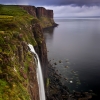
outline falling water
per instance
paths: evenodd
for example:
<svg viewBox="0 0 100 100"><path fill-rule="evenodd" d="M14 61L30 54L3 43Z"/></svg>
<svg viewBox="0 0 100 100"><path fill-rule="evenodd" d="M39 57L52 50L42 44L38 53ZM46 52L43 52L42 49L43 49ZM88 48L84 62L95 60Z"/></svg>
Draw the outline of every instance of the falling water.
<svg viewBox="0 0 100 100"><path fill-rule="evenodd" d="M40 100L47 100L45 98L45 94L44 85L42 72L41 67L40 61L38 56L34 49L34 47L30 44L28 44L29 47L32 53L33 52L36 56L35 60L37 57L37 77L38 81L39 91Z"/></svg>

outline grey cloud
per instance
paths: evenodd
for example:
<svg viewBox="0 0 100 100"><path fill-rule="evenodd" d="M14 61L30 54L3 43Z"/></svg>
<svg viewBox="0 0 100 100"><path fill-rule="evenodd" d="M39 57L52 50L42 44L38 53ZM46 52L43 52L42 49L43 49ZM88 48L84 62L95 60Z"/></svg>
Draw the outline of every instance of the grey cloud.
<svg viewBox="0 0 100 100"><path fill-rule="evenodd" d="M25 4L26 3L32 5L51 5L58 6L67 5L80 6L86 5L89 6L97 5L100 6L100 0L0 0L0 3L7 3L11 4L9 3L14 4L18 4L22 3Z"/></svg>
<svg viewBox="0 0 100 100"><path fill-rule="evenodd" d="M0 0L0 4L13 4L17 5L18 3L18 5L23 4L24 6L24 4L28 5L31 0Z"/></svg>
<svg viewBox="0 0 100 100"><path fill-rule="evenodd" d="M78 6L74 7L70 5L66 6L44 6L48 9L53 9L54 11L54 17L86 17L90 16L88 17L93 16L100 16L100 7L98 6L89 6L91 7L87 6L78 7L80 6Z"/></svg>
<svg viewBox="0 0 100 100"><path fill-rule="evenodd" d="M42 6L46 7L48 9L53 9L54 11L54 16L57 17L67 17L74 16L72 17L77 16L100 16L100 0L0 0L0 3L3 4L18 4L22 5L23 4L27 5Z"/></svg>

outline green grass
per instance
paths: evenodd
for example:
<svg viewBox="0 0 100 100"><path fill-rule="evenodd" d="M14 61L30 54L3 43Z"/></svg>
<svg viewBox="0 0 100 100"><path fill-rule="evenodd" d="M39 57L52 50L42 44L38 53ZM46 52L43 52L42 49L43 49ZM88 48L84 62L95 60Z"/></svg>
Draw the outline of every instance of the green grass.
<svg viewBox="0 0 100 100"><path fill-rule="evenodd" d="M30 24L35 23L39 22L38 21L38 20L30 15L24 10L17 6L0 5L0 100L30 100L30 97L28 92L28 88L25 86L23 85L28 84L29 84L29 78L25 79L24 75L27 75L28 71L28 66L32 60L33 59L32 56L29 55L29 51L23 49L23 43L30 43L34 45L38 45L37 44L33 35L32 28L31 30L32 25ZM20 56L21 55L22 59L21 63L19 60ZM20 69L23 68L23 72L21 74ZM23 51L22 54L20 54L19 53L20 50ZM22 48L22 49L19 50L18 48ZM16 71L14 69L15 67ZM33 19L33 23L32 21Z"/></svg>
<svg viewBox="0 0 100 100"><path fill-rule="evenodd" d="M39 20L30 15L24 10L22 9L18 6L5 5L1 5L0 14L0 31L10 31L15 34L16 32L19 37L20 33L23 35L22 41L23 40L24 40L28 42L28 43L32 43L33 45L37 45L37 44L34 38L32 40L33 35L32 37L32 30L30 28L31 24L32 23L30 22L35 23L39 22Z"/></svg>
<svg viewBox="0 0 100 100"><path fill-rule="evenodd" d="M7 16L3 15L0 15L0 19L5 20L12 20L13 18L13 16L9 16L5 15Z"/></svg>
<svg viewBox="0 0 100 100"><path fill-rule="evenodd" d="M54 23L53 19L45 17L42 17L38 20L40 20L40 24L43 28L52 26L53 22Z"/></svg>
<svg viewBox="0 0 100 100"><path fill-rule="evenodd" d="M10 31L15 30L15 27L17 29L23 25L21 23L25 24L30 22L33 18L32 16L28 14L25 10L21 9L19 6L5 5L1 5L0 10L0 30L4 30L4 31L8 30L12 30Z"/></svg>
<svg viewBox="0 0 100 100"><path fill-rule="evenodd" d="M0 15L4 15L17 16L22 16L26 15L26 11L21 9L20 7L11 5L4 5L6 6L2 5L1 4L0 10L1 8L0 13Z"/></svg>

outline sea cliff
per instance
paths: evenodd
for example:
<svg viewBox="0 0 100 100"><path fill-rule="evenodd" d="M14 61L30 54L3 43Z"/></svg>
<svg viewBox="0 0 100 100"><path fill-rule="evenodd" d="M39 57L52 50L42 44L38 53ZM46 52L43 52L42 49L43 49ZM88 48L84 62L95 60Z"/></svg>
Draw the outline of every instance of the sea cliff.
<svg viewBox="0 0 100 100"><path fill-rule="evenodd" d="M53 10L47 9L43 7L39 7L31 6L20 5L19 7L21 7L23 9L27 11L27 13L28 13L38 19L42 28L51 27L49 26L54 26L57 24L54 22L53 15Z"/></svg>
<svg viewBox="0 0 100 100"><path fill-rule="evenodd" d="M44 79L45 84L46 84L47 72L47 63L48 65L47 52L46 45L44 40L42 28L53 26L55 23L53 19L53 11L51 10L46 10L45 8L41 7L35 8L37 7L31 6L22 6L15 5L17 6L7 5L0 5L0 100L39 100L39 92L36 74L36 68L37 68L35 60L33 55L30 51L28 47L28 45L29 43L33 45L39 56L41 62Z"/></svg>

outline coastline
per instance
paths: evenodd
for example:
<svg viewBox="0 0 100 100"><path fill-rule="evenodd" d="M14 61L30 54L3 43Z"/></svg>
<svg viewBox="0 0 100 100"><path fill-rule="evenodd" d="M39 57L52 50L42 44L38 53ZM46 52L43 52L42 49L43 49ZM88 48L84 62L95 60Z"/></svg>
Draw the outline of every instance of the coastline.
<svg viewBox="0 0 100 100"><path fill-rule="evenodd" d="M36 65L35 60L32 55L29 51L27 45L27 43L30 43L35 46L35 50L36 50L39 56L41 62L44 79L45 84L45 88L47 97L47 100L59 100L60 97L60 100L77 100L76 98L84 98L84 94L83 97L81 97L82 93L79 93L75 92L74 94L70 94L70 92L67 87L62 84L60 80L61 77L59 73L57 73L55 68L51 65L50 64L47 57L47 49L43 34L43 30L46 29L59 26L57 25L51 17L52 16L51 14L49 19L53 20L51 21L53 22L48 21L47 22L48 18L46 18L47 14L42 21L36 17L34 18L24 11L24 10L17 8L19 6L8 6L6 5L7 8L3 14L7 14L12 16L6 16L8 15L3 16L4 21L6 20L10 23L3 23L1 19L2 28L1 26L0 29L2 30L4 27L4 31L1 31L0 34L1 41L0 42L1 43L0 54L1 56L0 61L2 64L0 71L1 83L6 83L7 89L4 84L2 87L2 90L6 92L3 92L2 91L3 98L0 100L2 100L5 98L7 98L7 96L12 95L9 99L17 99L22 98L22 100L28 100L36 98L36 100L39 100L38 87L36 76ZM30 10L34 8L31 6L26 6L29 8L25 10L31 11ZM20 93L18 92L21 91L23 92L20 92L21 98L18 94L19 97L15 97L16 93ZM40 24L40 23L44 26L46 28L42 28ZM43 13L40 12L41 17L43 17ZM43 8L38 8L41 9L44 11L46 10ZM32 18L35 21L33 22L32 23ZM87 97L88 94L87 93L85 97ZM32 14L35 13L37 12L32 12ZM41 22L39 23L38 19ZM12 90L14 93L12 94ZM2 26L3 24L5 27ZM6 96L4 96L5 94L6 93ZM7 92L5 90L6 88ZM12 89L11 87L12 85ZM10 93L9 91L10 89Z"/></svg>

